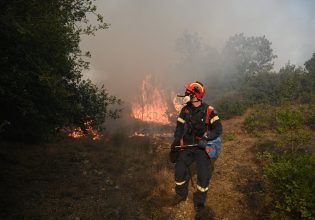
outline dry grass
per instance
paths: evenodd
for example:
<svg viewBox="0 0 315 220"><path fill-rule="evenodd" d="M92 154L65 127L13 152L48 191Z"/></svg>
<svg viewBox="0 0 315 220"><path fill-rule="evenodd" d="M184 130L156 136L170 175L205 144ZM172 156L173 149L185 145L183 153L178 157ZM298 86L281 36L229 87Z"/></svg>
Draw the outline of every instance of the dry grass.
<svg viewBox="0 0 315 220"><path fill-rule="evenodd" d="M122 133L97 143L90 140L65 140L59 143L28 146L2 142L0 150L1 166L1 180L0 219L100 219L193 219L194 214L192 196L194 189L190 186L189 196L187 201L175 207L169 206L170 199L174 194L174 188L173 165L168 160L168 145L172 141L168 138L128 137ZM224 132L229 135L223 137L223 143L221 155L217 162L214 174L211 181L208 195L207 204L210 219L253 219L258 218L255 212L255 205L250 205L257 200L251 197L256 192L255 183L258 172L254 162L255 157L251 149L256 140L248 136L241 131L242 117L224 122Z"/></svg>

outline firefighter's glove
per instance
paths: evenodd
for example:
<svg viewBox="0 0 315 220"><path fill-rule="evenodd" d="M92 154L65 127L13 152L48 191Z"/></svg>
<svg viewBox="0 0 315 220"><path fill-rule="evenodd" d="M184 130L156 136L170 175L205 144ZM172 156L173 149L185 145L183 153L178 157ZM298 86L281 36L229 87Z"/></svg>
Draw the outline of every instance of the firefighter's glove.
<svg viewBox="0 0 315 220"><path fill-rule="evenodd" d="M180 144L180 142L176 140L174 140L174 141L171 145L171 150L169 154L170 160L172 163L176 163L178 160L179 154L179 150L175 148L175 146L179 146Z"/></svg>
<svg viewBox="0 0 315 220"><path fill-rule="evenodd" d="M199 141L198 146L200 149L206 149L207 143L208 142L204 139L203 139Z"/></svg>

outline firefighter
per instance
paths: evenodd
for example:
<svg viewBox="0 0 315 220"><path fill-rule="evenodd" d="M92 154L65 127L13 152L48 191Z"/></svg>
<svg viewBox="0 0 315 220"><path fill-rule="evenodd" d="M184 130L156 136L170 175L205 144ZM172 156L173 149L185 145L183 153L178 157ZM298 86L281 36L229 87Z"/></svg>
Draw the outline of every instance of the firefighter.
<svg viewBox="0 0 315 220"><path fill-rule="evenodd" d="M196 219L200 219L205 210L205 202L209 183L212 173L212 167L214 160L212 160L206 150L208 141L210 141L219 139L222 132L222 125L217 113L213 108L202 101L202 99L205 93L205 89L202 83L196 81L185 85L186 90L183 100L186 103L182 109L177 120L177 124L174 134L174 140L171 145L170 158L171 162L175 164L175 188L176 194L172 202L172 206L186 200L188 193L188 183L190 176L189 166L194 162L196 163L197 175L197 180L196 191L193 195L193 200L196 213ZM184 148L185 145L195 145L198 147ZM182 146L183 147L178 150L178 146Z"/></svg>

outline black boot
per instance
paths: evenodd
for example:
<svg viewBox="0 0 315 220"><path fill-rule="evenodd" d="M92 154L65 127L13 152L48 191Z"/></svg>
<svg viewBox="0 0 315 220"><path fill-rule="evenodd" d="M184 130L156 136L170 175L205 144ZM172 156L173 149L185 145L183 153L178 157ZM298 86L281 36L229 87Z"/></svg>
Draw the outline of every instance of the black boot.
<svg viewBox="0 0 315 220"><path fill-rule="evenodd" d="M176 194L172 200L171 203L172 206L174 206L182 202L183 201L184 201L188 198L186 197L181 196L177 194Z"/></svg>
<svg viewBox="0 0 315 220"><path fill-rule="evenodd" d="M205 209L205 206L200 204L200 205L195 206L195 213L196 211L195 216L195 220L201 220L203 218Z"/></svg>

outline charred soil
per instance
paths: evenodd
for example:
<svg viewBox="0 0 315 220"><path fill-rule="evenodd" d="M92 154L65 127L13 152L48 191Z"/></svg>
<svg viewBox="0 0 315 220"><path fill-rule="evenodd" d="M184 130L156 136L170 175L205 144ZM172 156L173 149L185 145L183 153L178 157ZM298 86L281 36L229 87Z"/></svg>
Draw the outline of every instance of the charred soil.
<svg viewBox="0 0 315 220"><path fill-rule="evenodd" d="M174 165L168 161L168 148L171 141L171 137L152 137L148 136L138 137L117 136L101 141L94 141L86 139L75 140L67 139L59 143L38 145L26 145L1 142L0 154L1 176L0 219L71 219L75 220L90 219L194 219L194 214L192 198L193 187L191 185L188 200L174 207L170 206L170 201L174 193ZM260 174L255 162L255 155L251 149L257 140L242 132L241 126L244 118L240 117L223 122L224 128L223 143L220 157L215 164L215 169L210 183L207 201L207 219L257 219L261 217L257 203L260 190Z"/></svg>

